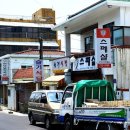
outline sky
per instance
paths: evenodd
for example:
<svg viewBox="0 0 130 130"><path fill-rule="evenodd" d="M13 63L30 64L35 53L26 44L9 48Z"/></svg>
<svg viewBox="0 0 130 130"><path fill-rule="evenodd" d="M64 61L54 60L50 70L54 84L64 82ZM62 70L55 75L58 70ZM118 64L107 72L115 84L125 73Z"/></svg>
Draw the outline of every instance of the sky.
<svg viewBox="0 0 130 130"><path fill-rule="evenodd" d="M56 21L58 22L63 20L61 19L66 19L67 17L68 16L79 11L84 8L100 0L0 0L1 1L0 8L0 15L11 15L30 16L35 12L41 8L51 8L56 11Z"/></svg>
<svg viewBox="0 0 130 130"><path fill-rule="evenodd" d="M68 16L73 14L91 5L100 0L0 0L0 17L5 16L14 16L16 18L17 16L30 17L32 16L32 14L41 8L53 8L51 9L55 10L56 18L56 24L63 22L67 19ZM78 42L79 39L75 38L72 39ZM61 35L64 33L62 33L58 35L62 36ZM76 51L78 50L74 50L72 51ZM64 42L63 39L62 41ZM76 49L78 48L77 46Z"/></svg>

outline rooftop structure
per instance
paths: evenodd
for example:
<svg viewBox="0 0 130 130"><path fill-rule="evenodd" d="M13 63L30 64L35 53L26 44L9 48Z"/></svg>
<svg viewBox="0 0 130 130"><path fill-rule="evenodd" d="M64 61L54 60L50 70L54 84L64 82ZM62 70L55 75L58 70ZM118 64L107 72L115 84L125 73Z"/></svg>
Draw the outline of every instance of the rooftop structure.
<svg viewBox="0 0 130 130"><path fill-rule="evenodd" d="M57 32L50 29L55 23L55 11L51 9L46 8L42 8L32 14L32 17L14 16L10 17L8 14L8 16L2 15L4 16L0 16L0 56L7 54L9 54L20 51L27 50L30 48L34 49L38 49L39 45L39 38L42 38L43 42L44 49L52 49L56 50L60 48L60 40L57 39Z"/></svg>

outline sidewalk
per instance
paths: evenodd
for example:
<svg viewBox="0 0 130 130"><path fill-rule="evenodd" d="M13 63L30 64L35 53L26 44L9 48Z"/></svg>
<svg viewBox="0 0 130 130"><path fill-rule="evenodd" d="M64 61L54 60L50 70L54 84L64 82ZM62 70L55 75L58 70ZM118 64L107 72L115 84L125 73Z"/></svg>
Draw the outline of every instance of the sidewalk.
<svg viewBox="0 0 130 130"><path fill-rule="evenodd" d="M5 106L0 104L0 111L2 111L7 114L11 114L19 116L27 116L29 115L25 114L17 112L11 110L7 110L9 109Z"/></svg>
<svg viewBox="0 0 130 130"><path fill-rule="evenodd" d="M0 104L0 111L5 110L7 110L7 106L5 106L2 104Z"/></svg>

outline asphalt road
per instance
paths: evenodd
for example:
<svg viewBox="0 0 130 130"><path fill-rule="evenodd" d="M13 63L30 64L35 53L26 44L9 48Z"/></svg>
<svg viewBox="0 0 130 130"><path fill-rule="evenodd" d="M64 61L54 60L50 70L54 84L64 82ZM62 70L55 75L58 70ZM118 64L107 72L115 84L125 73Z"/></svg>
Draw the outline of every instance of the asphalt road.
<svg viewBox="0 0 130 130"><path fill-rule="evenodd" d="M0 111L0 130L47 130L45 129L44 129L44 125L41 123L37 123L35 126L31 125L30 124L28 120L28 118L26 114L21 114L17 113L19 114L16 113L10 114L6 111Z"/></svg>

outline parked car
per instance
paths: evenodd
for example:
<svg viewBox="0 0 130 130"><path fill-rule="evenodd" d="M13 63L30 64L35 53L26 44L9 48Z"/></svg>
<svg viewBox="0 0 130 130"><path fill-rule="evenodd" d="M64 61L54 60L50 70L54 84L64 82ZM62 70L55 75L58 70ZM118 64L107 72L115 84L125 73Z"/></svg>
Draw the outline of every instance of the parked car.
<svg viewBox="0 0 130 130"><path fill-rule="evenodd" d="M51 129L52 124L57 124L59 123L57 119L59 113L60 105L61 100L63 95L63 91L61 90L40 90L36 91L33 91L31 94L28 104L28 117L31 125L35 124L37 122L41 122L45 123L45 128L47 129Z"/></svg>

